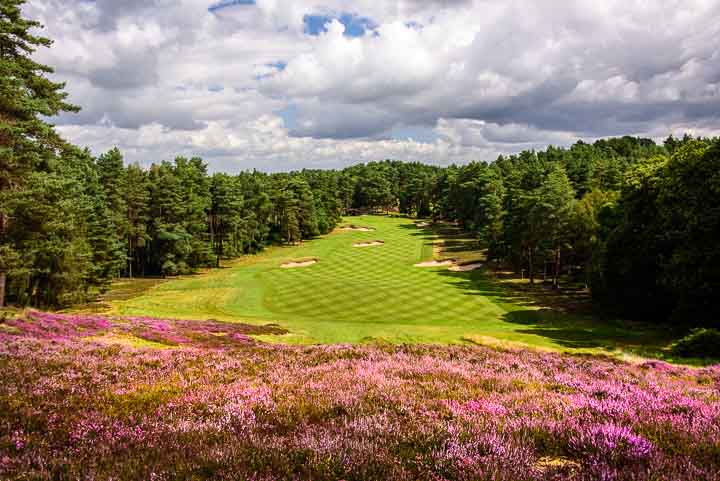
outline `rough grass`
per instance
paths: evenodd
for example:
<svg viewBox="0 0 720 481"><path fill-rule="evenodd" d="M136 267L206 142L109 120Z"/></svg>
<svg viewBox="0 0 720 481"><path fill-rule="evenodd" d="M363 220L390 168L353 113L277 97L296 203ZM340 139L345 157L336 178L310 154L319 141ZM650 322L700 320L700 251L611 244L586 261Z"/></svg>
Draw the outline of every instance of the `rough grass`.
<svg viewBox="0 0 720 481"><path fill-rule="evenodd" d="M161 283L152 283L140 294L126 284L122 287L130 296L107 295L106 300L113 314L192 319L213 319L261 324L275 322L290 332L284 336L259 336L263 340L296 344L384 342L397 343L465 343L470 342L533 346L544 349L592 352L634 353L662 357L671 340L664 331L637 326L628 328L548 306L526 291L508 288L484 270L451 273L446 267L418 269L413 264L434 258L452 257L464 263L482 260L483 254L472 239L448 225L419 227L411 219L376 216L348 217L344 222L371 227L374 231L338 231L298 246L272 248L257 256L249 256L220 269L198 276ZM321 261L306 269L281 269L280 264L301 258L317 258ZM352 243L382 239L386 242L380 249L354 249Z"/></svg>

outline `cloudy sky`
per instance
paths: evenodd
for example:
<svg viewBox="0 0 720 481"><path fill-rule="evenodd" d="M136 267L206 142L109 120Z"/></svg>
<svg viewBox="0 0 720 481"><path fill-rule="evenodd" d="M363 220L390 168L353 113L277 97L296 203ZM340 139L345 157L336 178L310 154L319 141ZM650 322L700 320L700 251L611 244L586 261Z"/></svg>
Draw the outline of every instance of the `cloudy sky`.
<svg viewBox="0 0 720 481"><path fill-rule="evenodd" d="M43 33L56 41L52 49L37 52L36 58L56 68L55 79L66 81L71 101L82 106L82 112L53 119L63 136L98 153L118 145L129 160L146 164L180 155L200 155L216 170L235 172L242 169L285 170L306 167L333 167L386 158L446 163L494 159L498 154L623 134L664 138L670 133L720 134L720 0L594 0L564 1L382 0L29 0L24 13L46 25Z"/></svg>

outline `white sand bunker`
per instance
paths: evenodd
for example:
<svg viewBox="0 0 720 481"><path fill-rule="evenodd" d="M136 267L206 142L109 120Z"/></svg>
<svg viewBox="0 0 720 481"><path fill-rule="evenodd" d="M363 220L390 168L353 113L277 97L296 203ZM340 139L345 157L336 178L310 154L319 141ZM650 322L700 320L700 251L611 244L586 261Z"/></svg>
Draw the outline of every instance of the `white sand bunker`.
<svg viewBox="0 0 720 481"><path fill-rule="evenodd" d="M435 260L422 262L415 264L415 267L434 267L453 266L457 262L453 259L446 259L444 260Z"/></svg>
<svg viewBox="0 0 720 481"><path fill-rule="evenodd" d="M483 266L483 263L471 263L470 264L454 265L452 266L447 270L455 272L460 272L471 271L479 268Z"/></svg>
<svg viewBox="0 0 720 481"><path fill-rule="evenodd" d="M384 244L384 241L378 240L373 240L375 241L358 242L354 243L353 246L358 248L374 246L379 246Z"/></svg>
<svg viewBox="0 0 720 481"><path fill-rule="evenodd" d="M316 259L307 259L309 260L304 260L292 261L281 264L280 268L293 268L306 267L317 263L319 261Z"/></svg>
<svg viewBox="0 0 720 481"><path fill-rule="evenodd" d="M366 227L351 225L347 225L349 226L343 226L338 228L338 230L345 231L360 231L367 232L374 231L374 229Z"/></svg>
<svg viewBox="0 0 720 481"><path fill-rule="evenodd" d="M418 228L422 228L430 226L431 224L427 222L417 222L416 225Z"/></svg>

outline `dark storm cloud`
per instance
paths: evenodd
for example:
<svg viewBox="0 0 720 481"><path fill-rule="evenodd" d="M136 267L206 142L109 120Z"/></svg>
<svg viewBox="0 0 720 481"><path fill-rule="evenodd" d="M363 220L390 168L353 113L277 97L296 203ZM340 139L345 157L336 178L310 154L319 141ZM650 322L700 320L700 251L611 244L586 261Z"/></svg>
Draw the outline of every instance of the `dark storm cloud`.
<svg viewBox="0 0 720 481"><path fill-rule="evenodd" d="M163 3L167 3L160 0L95 0L95 4L99 12L98 21L96 27L101 30L111 30L115 28L118 19L125 17L131 17L148 13L153 14L160 14Z"/></svg>
<svg viewBox="0 0 720 481"><path fill-rule="evenodd" d="M158 69L158 61L156 53L150 50L144 52L136 53L127 50L118 52L116 60L111 67L99 68L93 70L87 75L90 82L99 87L110 90L118 90L136 88L146 86L152 86L157 84L159 78Z"/></svg>
<svg viewBox="0 0 720 481"><path fill-rule="evenodd" d="M321 102L297 106L295 117L302 119L294 128L290 130L290 135L298 137L304 137L346 139L369 137L383 132L389 129L400 120L399 116L383 111L372 105L358 105L346 104L342 105Z"/></svg>

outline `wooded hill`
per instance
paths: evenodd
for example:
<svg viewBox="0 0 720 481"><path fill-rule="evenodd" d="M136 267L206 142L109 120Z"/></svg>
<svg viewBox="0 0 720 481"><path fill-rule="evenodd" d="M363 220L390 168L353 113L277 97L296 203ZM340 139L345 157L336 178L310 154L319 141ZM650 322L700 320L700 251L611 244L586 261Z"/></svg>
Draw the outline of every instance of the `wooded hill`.
<svg viewBox="0 0 720 481"><path fill-rule="evenodd" d="M720 245L720 139L668 138L663 145L635 137L605 139L589 144L580 141L568 148L555 147L459 166L441 167L396 161L361 164L341 170L306 170L288 173L210 174L203 159L178 157L146 168L126 164L116 148L98 157L62 140L44 118L78 108L65 102L64 87L45 78L51 69L28 58L35 47L49 45L49 40L28 33L36 24L21 18L17 2L6 2L0 17L0 304L55 306L82 302L117 276L173 275L218 265L218 260L255 252L272 243L291 243L329 232L349 210L395 210L404 214L453 221L475 234L491 260L527 272L533 282L539 272L549 272L555 284L567 279L588 283L597 302L621 315L661 322L669 320L694 325L720 321Z"/></svg>

